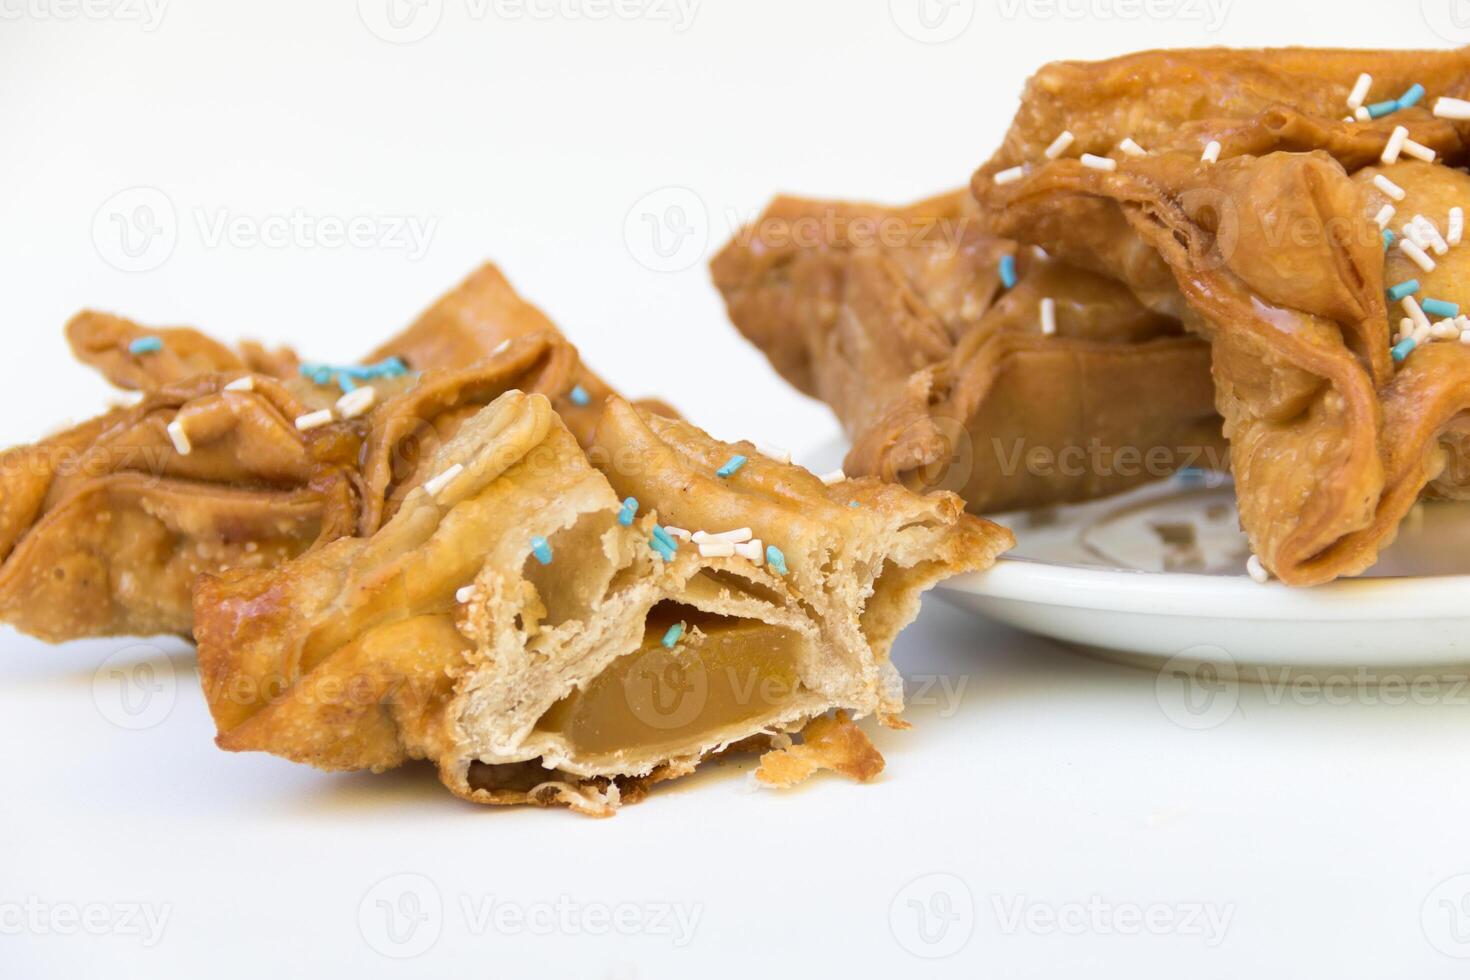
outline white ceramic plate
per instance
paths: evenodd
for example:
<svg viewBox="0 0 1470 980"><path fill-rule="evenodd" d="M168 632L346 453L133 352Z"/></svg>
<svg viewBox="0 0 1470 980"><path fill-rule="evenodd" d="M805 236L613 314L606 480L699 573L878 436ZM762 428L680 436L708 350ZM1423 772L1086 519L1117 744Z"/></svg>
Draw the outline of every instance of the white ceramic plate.
<svg viewBox="0 0 1470 980"><path fill-rule="evenodd" d="M955 578L939 587L949 600L1005 623L1135 662L1183 661L1290 667L1311 671L1347 669L1441 669L1470 665L1470 575L1457 573L1470 568L1470 508L1444 503L1421 504L1369 576L1309 589L1255 583L1244 571L1250 548L1238 527L1233 488L1226 478L1202 475L1161 482L1109 500L995 518L1015 531L1019 545L988 572Z"/></svg>

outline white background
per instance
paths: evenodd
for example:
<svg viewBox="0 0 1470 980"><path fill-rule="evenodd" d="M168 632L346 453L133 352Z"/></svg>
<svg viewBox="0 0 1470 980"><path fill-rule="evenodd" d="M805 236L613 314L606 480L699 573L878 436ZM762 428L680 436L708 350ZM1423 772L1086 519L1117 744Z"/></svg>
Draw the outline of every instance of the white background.
<svg viewBox="0 0 1470 980"><path fill-rule="evenodd" d="M452 800L422 768L382 776L327 776L271 758L218 753L184 644L99 642L52 649L7 633L0 644L0 975L610 977L857 975L1024 977L1463 976L1470 947L1470 878L1470 873L1467 692L1444 686L1408 705L1380 705L1370 689L1331 699L1244 689L1237 709L1204 731L1188 730L1151 673L1096 663L930 603L897 652L915 682L914 732L878 735L890 768L872 787L825 779L785 796L750 790L747 763L726 763L600 823L560 812L483 810ZM0 318L9 356L0 359L0 441L24 441L103 406L106 388L69 360L59 329L82 306L295 345L305 356L344 361L375 345L485 258L493 259L580 344L588 362L627 393L660 393L714 433L808 449L835 430L825 409L787 390L726 323L703 260L775 192L904 201L960 185L999 141L1025 75L1044 61L1161 46L1275 44L1437 46L1470 39L1470 14L1439 0L1290 5L1276 0L1122 0L953 0L932 32L916 26L915 0L711 0L621 5L645 15L596 17L560 0L523 5L429 0L395 43L384 0L168 2L155 14L121 0L0 0ZM421 255L390 240L333 248L302 231L275 245L211 237L218 221L268 231L295 213L304 229L357 218L385 235L401 217L431 229ZM478 918L488 905L534 916L558 902L582 915L624 915L635 936L595 935L582 920L523 928ZM164 234L128 258L114 221L143 218L147 203ZM380 899L399 909L405 890L421 899L419 931L387 934ZM665 264L644 222L678 222L692 231ZM143 716L121 711L119 679L150 680L156 694ZM156 942L130 926L129 902L168 917ZM98 935L68 934L68 913L91 909ZM695 923L688 937L659 918L676 910ZM924 936L912 900L931 912ZM1129 928L1130 910L1158 925Z"/></svg>

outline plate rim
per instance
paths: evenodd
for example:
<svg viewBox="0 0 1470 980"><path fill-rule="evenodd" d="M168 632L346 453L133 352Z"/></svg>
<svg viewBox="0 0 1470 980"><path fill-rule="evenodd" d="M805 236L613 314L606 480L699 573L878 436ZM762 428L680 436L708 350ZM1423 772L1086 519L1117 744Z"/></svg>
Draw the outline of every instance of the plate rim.
<svg viewBox="0 0 1470 980"><path fill-rule="evenodd" d="M1341 579L1315 587L1293 587L1276 580L1261 584L1244 575L1228 576L1084 566L1002 555L990 569L963 574L939 583L940 589L965 595L1032 604L1154 616L1174 616L1274 621L1285 620L1413 620L1470 618L1470 574Z"/></svg>

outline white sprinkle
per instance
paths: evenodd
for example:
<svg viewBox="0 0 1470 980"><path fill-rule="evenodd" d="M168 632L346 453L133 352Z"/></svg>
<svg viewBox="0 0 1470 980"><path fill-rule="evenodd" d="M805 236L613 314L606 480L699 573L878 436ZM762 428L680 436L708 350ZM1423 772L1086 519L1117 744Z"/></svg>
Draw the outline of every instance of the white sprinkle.
<svg viewBox="0 0 1470 980"><path fill-rule="evenodd" d="M456 601L461 604L468 603L473 597L476 591L475 586L472 584L459 588L455 594Z"/></svg>
<svg viewBox="0 0 1470 980"><path fill-rule="evenodd" d="M226 385L223 390L239 392L249 392L254 391L254 376L247 375L233 381Z"/></svg>
<svg viewBox="0 0 1470 980"><path fill-rule="evenodd" d="M463 464L456 463L424 484L425 491L431 496L437 498L448 485L464 471Z"/></svg>
<svg viewBox="0 0 1470 980"><path fill-rule="evenodd" d="M1019 165L996 173L994 177L994 183L998 185L1008 184L1020 180L1025 174L1025 169L1024 165Z"/></svg>
<svg viewBox="0 0 1470 980"><path fill-rule="evenodd" d="M699 544L699 553L701 557L709 558L714 557L733 557L735 553L735 542L722 541L709 541Z"/></svg>
<svg viewBox="0 0 1470 980"><path fill-rule="evenodd" d="M696 543L702 543L710 541L727 541L733 543L740 543L750 541L753 537L753 532L747 527L715 533L703 531L696 531L691 538Z"/></svg>
<svg viewBox="0 0 1470 980"><path fill-rule="evenodd" d="M1089 168L1104 171L1114 171L1117 167L1117 161L1110 158L1084 153L1080 158L1080 162L1085 166Z"/></svg>
<svg viewBox="0 0 1470 980"><path fill-rule="evenodd" d="M1050 336L1055 335L1057 331L1056 318L1056 304L1053 298L1048 297L1041 300L1040 305L1041 331L1043 335Z"/></svg>
<svg viewBox="0 0 1470 980"><path fill-rule="evenodd" d="M1217 141L1210 141L1203 152L1201 162L1214 163L1218 161L1222 148L1221 144Z"/></svg>
<svg viewBox="0 0 1470 980"><path fill-rule="evenodd" d="M1428 342L1431 334L1432 328L1426 325L1416 328L1412 336L1417 346L1421 346Z"/></svg>
<svg viewBox="0 0 1470 980"><path fill-rule="evenodd" d="M1461 332L1460 338L1460 342L1466 345L1470 345L1470 328Z"/></svg>
<svg viewBox="0 0 1470 980"><path fill-rule="evenodd" d="M1423 249L1408 238L1400 239L1398 246L1400 250L1425 272L1433 272L1436 267L1436 263Z"/></svg>
<svg viewBox="0 0 1470 980"><path fill-rule="evenodd" d="M1350 124L1354 122L1354 119L1351 115L1343 117L1342 122Z"/></svg>
<svg viewBox="0 0 1470 980"><path fill-rule="evenodd" d="M182 456L188 456L192 450L192 445L181 421L176 419L167 425L166 430L177 453Z"/></svg>
<svg viewBox="0 0 1470 980"><path fill-rule="evenodd" d="M1446 240L1452 247L1460 244L1463 238L1464 226L1464 210L1459 206L1450 208L1448 216Z"/></svg>
<svg viewBox="0 0 1470 980"><path fill-rule="evenodd" d="M847 478L844 472L840 469L829 472L819 477L821 481L824 485L831 486L845 481Z"/></svg>
<svg viewBox="0 0 1470 980"><path fill-rule="evenodd" d="M326 425L332 422L334 417L331 409L322 409L299 417L295 421L296 428L300 431L306 431Z"/></svg>
<svg viewBox="0 0 1470 980"><path fill-rule="evenodd" d="M1401 228L1401 236L1422 249L1427 249L1429 245L1429 240L1423 228L1418 222L1412 220Z"/></svg>
<svg viewBox="0 0 1470 980"><path fill-rule="evenodd" d="M1433 163L1437 158L1437 154L1432 148L1407 138L1403 144L1402 150L1407 155L1424 162Z"/></svg>
<svg viewBox="0 0 1470 980"><path fill-rule="evenodd" d="M1447 318L1435 323L1429 333L1432 338L1438 340L1453 340L1458 338L1461 332L1460 326L1455 319Z"/></svg>
<svg viewBox="0 0 1470 980"><path fill-rule="evenodd" d="M1433 114L1438 117L1458 121L1470 121L1470 101L1448 97L1440 97L1436 102L1433 109Z"/></svg>
<svg viewBox="0 0 1470 980"><path fill-rule="evenodd" d="M768 458L788 465L792 460L792 456L789 451L784 449L757 444L756 448L758 453Z"/></svg>
<svg viewBox="0 0 1470 980"><path fill-rule="evenodd" d="M1442 256L1448 252L1448 244L1440 234L1436 225L1429 219L1422 215L1415 215L1413 222L1422 231L1422 235L1436 254ZM1416 243L1423 247L1423 243L1416 238Z"/></svg>
<svg viewBox="0 0 1470 980"><path fill-rule="evenodd" d="M1400 342L1413 336L1414 328L1414 323L1412 319L1408 317L1403 317L1399 323L1399 331L1396 340Z"/></svg>
<svg viewBox="0 0 1470 980"><path fill-rule="evenodd" d="M491 356L497 356L507 350L511 344L511 339L508 338L501 341L491 352Z"/></svg>
<svg viewBox="0 0 1470 980"><path fill-rule="evenodd" d="M1070 147L1074 141L1075 137L1070 131L1062 131L1044 151L1044 155L1049 159L1056 159Z"/></svg>
<svg viewBox="0 0 1470 980"><path fill-rule="evenodd" d="M1421 329L1428 330L1430 326L1429 320L1414 296L1403 297L1401 304L1411 319L1416 333Z"/></svg>
<svg viewBox="0 0 1470 980"><path fill-rule="evenodd" d="M1259 584L1265 584L1270 581L1271 575L1256 555L1251 555L1247 562L1246 569L1249 576L1252 580Z"/></svg>
<svg viewBox="0 0 1470 980"><path fill-rule="evenodd" d="M1368 96L1372 83L1372 76L1364 72L1357 79L1349 95L1347 102L1348 109L1355 111L1362 107Z"/></svg>
<svg viewBox="0 0 1470 980"><path fill-rule="evenodd" d="M683 528L671 526L665 526L664 529L670 536L681 540L688 541L692 539L691 532Z"/></svg>
<svg viewBox="0 0 1470 980"><path fill-rule="evenodd" d="M756 563L762 563L764 559L764 544L759 538L748 542L736 544L734 549L737 556Z"/></svg>
<svg viewBox="0 0 1470 980"><path fill-rule="evenodd" d="M1396 213L1396 208L1391 204L1386 204L1378 213L1375 219L1381 230L1385 229L1393 219Z"/></svg>
<svg viewBox="0 0 1470 980"><path fill-rule="evenodd" d="M371 386L362 386L344 395L336 402L336 412L344 419L356 418L370 410L376 402L376 389Z"/></svg>
<svg viewBox="0 0 1470 980"><path fill-rule="evenodd" d="M1381 161L1385 164L1393 164L1397 163L1409 134L1408 128L1399 125L1392 132L1381 155Z"/></svg>
<svg viewBox="0 0 1470 980"><path fill-rule="evenodd" d="M1148 152L1129 136L1121 141L1118 147L1124 153L1131 156L1146 156Z"/></svg>
<svg viewBox="0 0 1470 980"><path fill-rule="evenodd" d="M1369 123L1372 119L1371 115L1366 107L1359 107L1354 110L1354 120L1361 123Z"/></svg>
<svg viewBox="0 0 1470 980"><path fill-rule="evenodd" d="M1373 179L1373 184L1394 201L1403 201L1406 195L1404 190L1383 174L1377 174Z"/></svg>

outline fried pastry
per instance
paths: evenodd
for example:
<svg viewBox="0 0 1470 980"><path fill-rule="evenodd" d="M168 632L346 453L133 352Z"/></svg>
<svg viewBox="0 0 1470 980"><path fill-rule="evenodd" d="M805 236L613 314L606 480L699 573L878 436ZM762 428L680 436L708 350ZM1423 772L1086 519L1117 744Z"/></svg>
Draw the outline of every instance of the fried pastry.
<svg viewBox="0 0 1470 980"><path fill-rule="evenodd" d="M544 394L583 441L589 439L610 387L581 365L576 351L541 312L515 294L499 270L488 263L422 314L408 329L356 365L303 364L289 348L274 352L248 341L235 350L191 328L148 328L113 315L88 311L73 317L65 332L75 354L121 388L143 392L142 400L47 440L6 452L0 478L0 620L50 641L97 635L188 633L192 626L192 586L198 574L230 567L265 568L344 535L372 535L409 493L427 478L426 466L465 421L509 389ZM657 401L642 403L666 415L675 413Z"/></svg>
<svg viewBox="0 0 1470 980"><path fill-rule="evenodd" d="M1459 311L1470 296L1459 274L1463 260L1453 212L1468 200L1467 153L1457 100L1470 86L1468 52L1157 52L1097 65L1053 65L1037 75L1002 151L974 177L987 230L1042 247L1052 256L1121 281L1151 310L1177 318L1211 343L1217 406L1224 418L1243 525L1263 566L1291 585L1311 585L1367 570L1421 495L1460 499L1470 496L1465 436L1470 420L1470 353ZM1074 147L1093 158L1047 160L1040 149L1064 127L1075 135ZM1361 72L1374 105L1368 120L1342 118ZM1132 126L1145 153L1110 152ZM1179 81L1156 89L1148 81L1167 76Z"/></svg>
<svg viewBox="0 0 1470 980"><path fill-rule="evenodd" d="M980 513L1082 500L1115 493L1187 466L1222 466L1225 453L1212 397L1207 344L1186 335L1177 317L1149 310L1116 280L1080 269L982 231L973 200L957 192L901 209L780 198L717 257L711 268L735 324L794 386L830 404L853 440L845 472L880 477L919 490L941 488L958 492ZM1043 298L1054 304L1056 330L1037 312Z"/></svg>
<svg viewBox="0 0 1470 980"><path fill-rule="evenodd" d="M1011 541L1007 532L964 513L952 494L919 495L869 479L826 485L802 469L762 457L748 444L724 445L684 422L653 416L613 397L584 450L544 396L510 391L466 421L433 457L434 476L413 488L375 535L335 541L271 570L235 570L204 577L195 599L202 678L224 749L268 751L326 769L386 769L413 759L431 759L451 791L474 802L560 804L601 815L732 745L774 747L768 781L784 785L820 767L871 779L882 759L843 712L894 717L903 705L888 655L895 633L915 615L919 593L942 576L987 565ZM810 723L811 738L798 745L790 738Z"/></svg>

